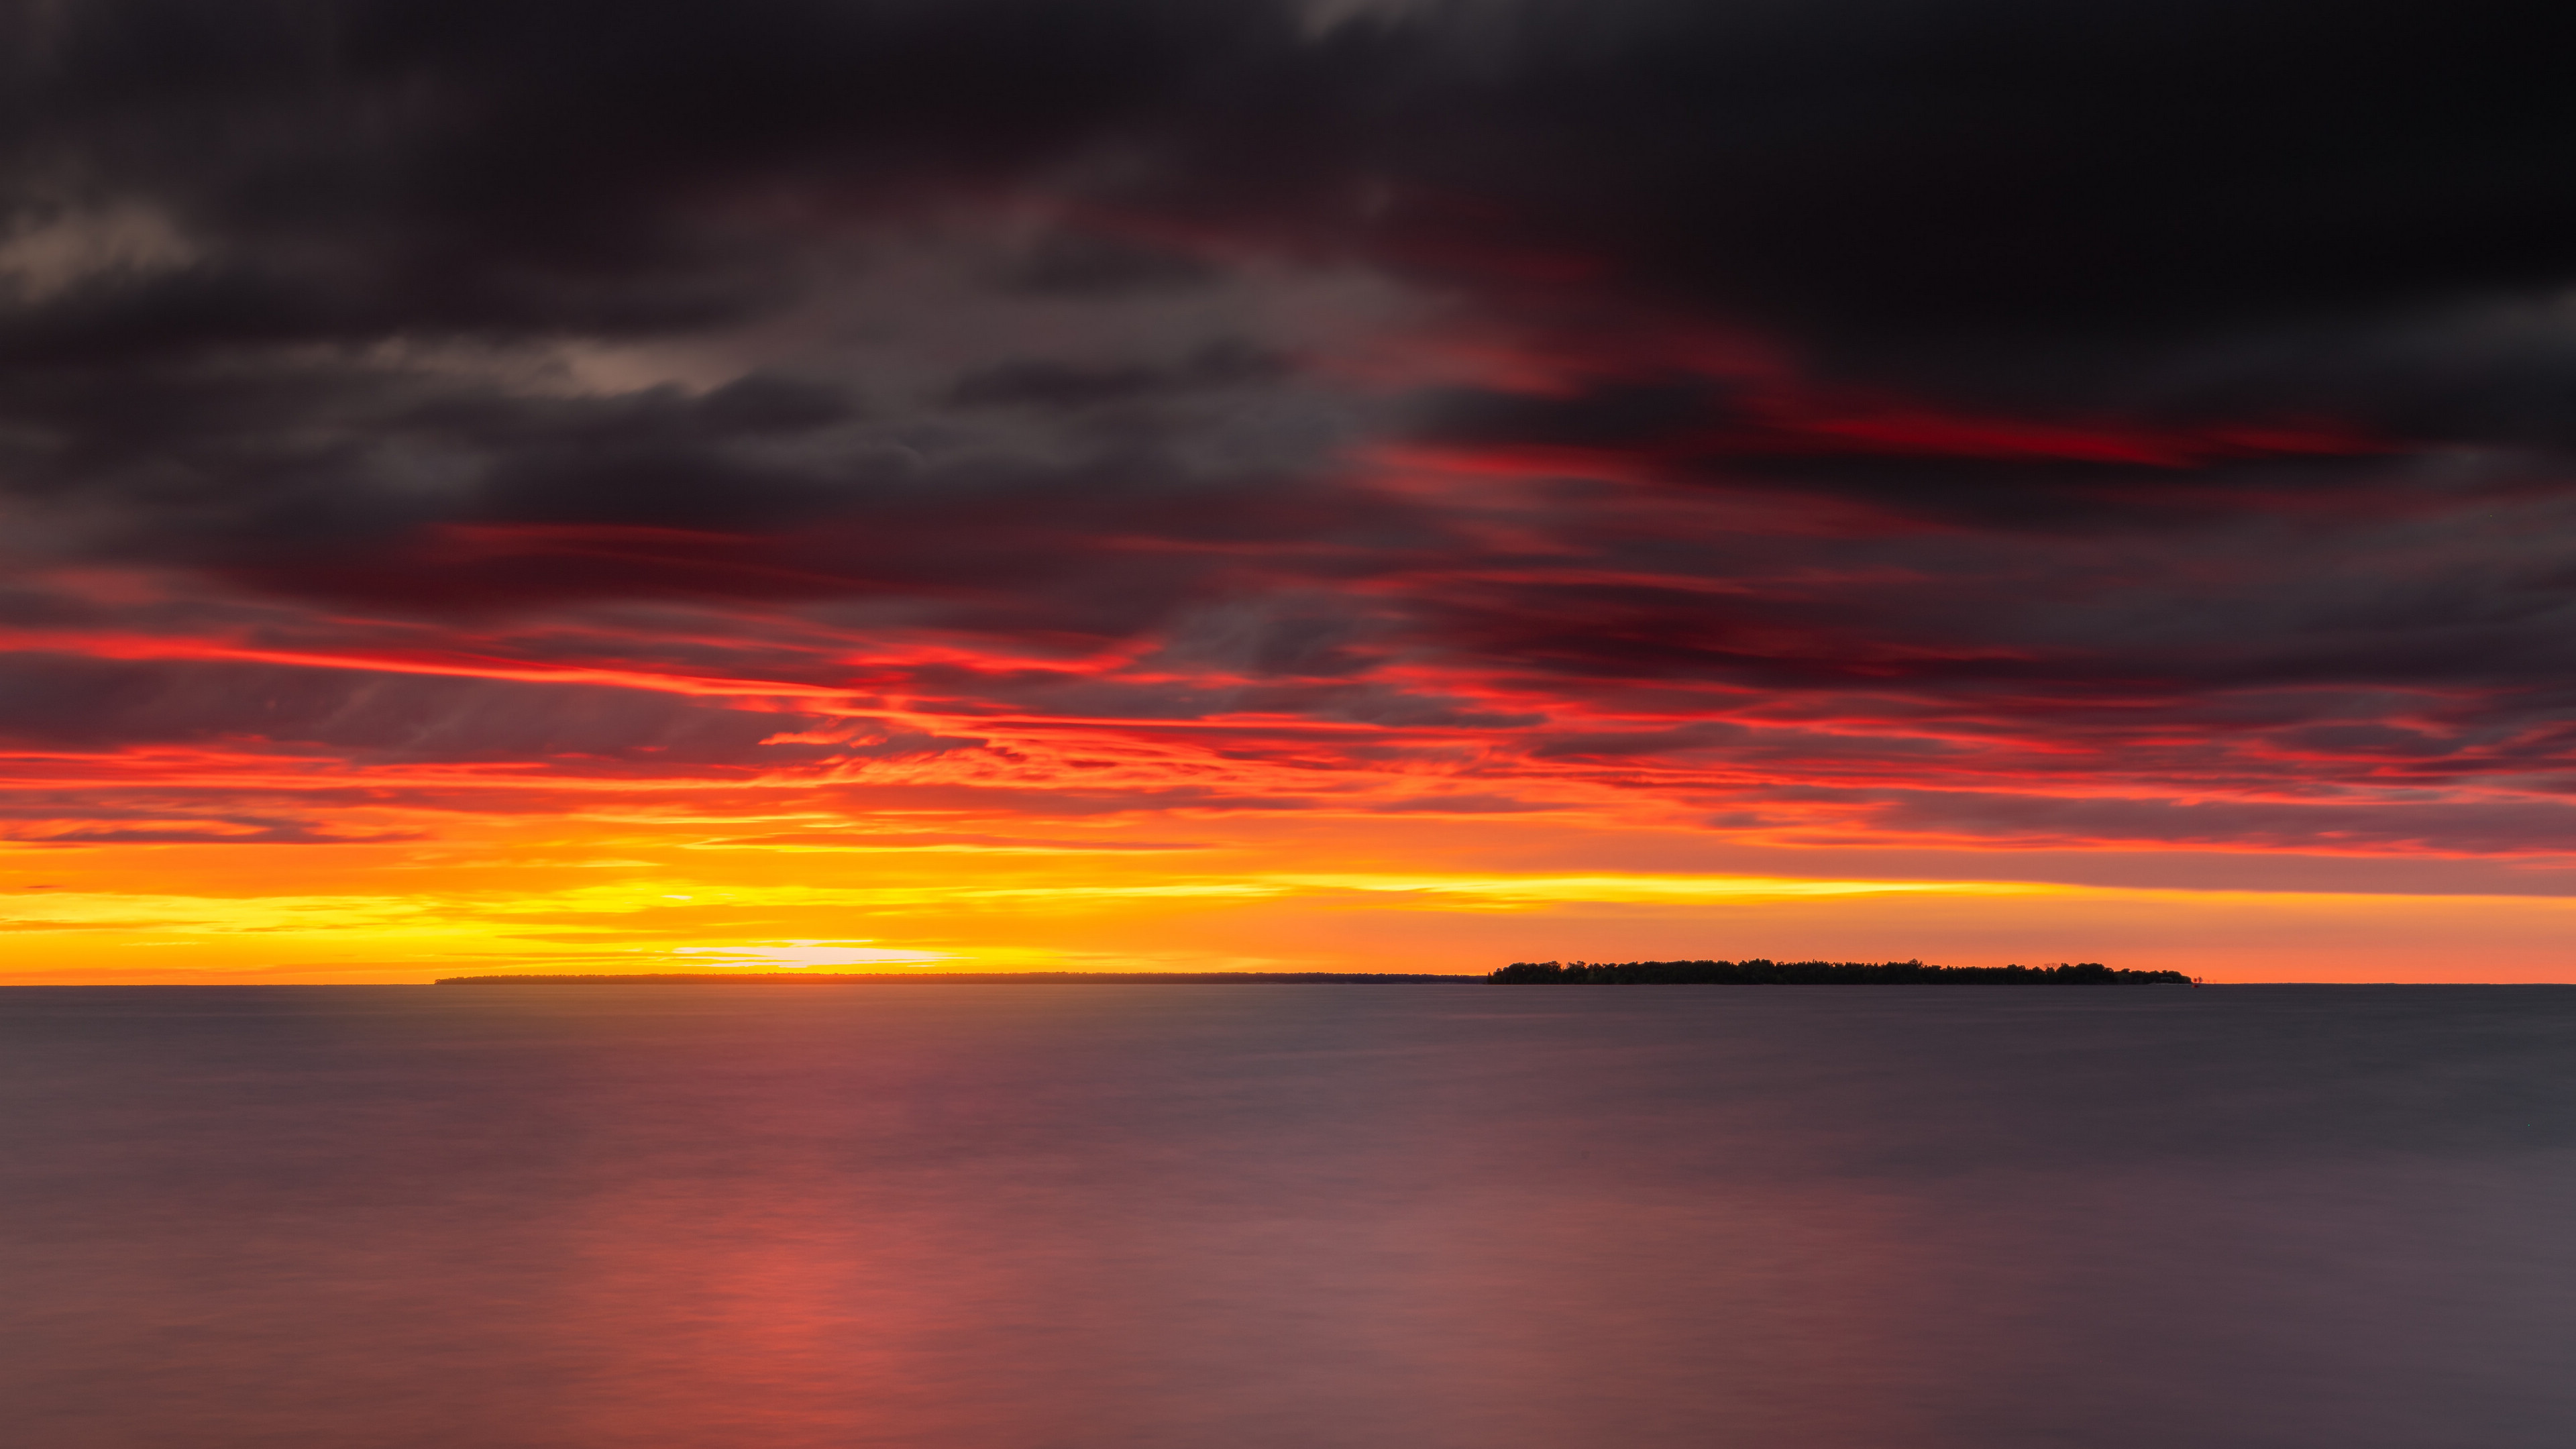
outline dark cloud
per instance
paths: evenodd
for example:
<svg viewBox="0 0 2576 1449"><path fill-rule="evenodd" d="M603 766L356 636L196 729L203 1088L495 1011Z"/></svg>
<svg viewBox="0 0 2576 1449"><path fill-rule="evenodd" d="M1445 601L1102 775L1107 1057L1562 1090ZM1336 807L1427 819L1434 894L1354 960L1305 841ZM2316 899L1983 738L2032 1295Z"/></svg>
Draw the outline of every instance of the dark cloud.
<svg viewBox="0 0 2576 1449"><path fill-rule="evenodd" d="M1723 388L1709 378L1687 376L1656 381L1608 380L1573 394L1518 394L1490 389L1447 389L1413 400L1418 416L1412 436L1426 443L1467 448L1505 448L1531 446L1632 450L1650 453L1696 434L1708 432L1730 421Z"/></svg>
<svg viewBox="0 0 2576 1449"><path fill-rule="evenodd" d="M1177 724L1220 716L1347 733L1204 746L1210 772L1249 762L1312 773L1439 757L1474 787L1378 803L1388 810L1518 809L1526 773L1687 794L1694 772L1756 772L1834 805L1850 771L1960 771L1959 790L1867 816L1883 831L2255 842L2324 838L2327 817L2097 805L1965 810L1994 779L2105 773L2247 791L2283 774L2372 788L2559 790L2575 577L2553 543L2571 524L2576 96L2559 75L2576 19L2535 5L1827 0L1803 5L1485 0L1356 7L1158 0L668 4L94 0L0 19L0 476L15 583L0 616L30 634L0 680L0 732L47 750L231 742L362 763L531 760L562 771L734 773L834 758L895 767L1017 750L995 719ZM347 648L789 681L979 722L798 744L821 720L643 690L287 664L79 658L79 634ZM2350 837L2395 849L2487 849L2557 836L2556 805L2388 801ZM1023 791L1011 808L1063 814L1302 807L1244 782ZM208 830L287 840L285 814ZM105 820L79 831L189 832L186 823Z"/></svg>
<svg viewBox="0 0 2576 1449"><path fill-rule="evenodd" d="M221 257L129 312L173 333L341 336L382 327L660 329L784 300L775 264L841 216L887 216L999 191L1060 198L1243 244L1351 249L1430 268L1463 256L1584 258L1623 286L1826 338L2140 335L2544 292L2566 278L2576 211L2554 175L2576 121L2553 61L2573 36L2567 17L2531 4L2111 3L2075 10L2023 0L1838 0L1808 5L1481 3L1363 9L1330 26L1299 4L969 0L951 5L373 3L229 6L220 21L168 2L17 11L20 99L4 132L30 188L156 196ZM1025 253L1024 284L1100 290L1190 274L1189 256L1128 232L1051 232Z"/></svg>
<svg viewBox="0 0 2576 1449"><path fill-rule="evenodd" d="M1866 817L1872 825L1914 833L1948 833L2000 841L2230 845L2311 850L2410 850L2449 854L2564 854L2576 849L2576 808L2550 803L2434 804L2342 804L2283 801L2185 801L2129 798L2045 799L1997 794L1907 792Z"/></svg>
<svg viewBox="0 0 2576 1449"><path fill-rule="evenodd" d="M253 820L228 820L214 825L118 828L96 826L56 830L12 837L24 843L55 847L118 845L242 845L385 844L421 839L419 831L352 832L309 821L279 821Z"/></svg>
<svg viewBox="0 0 2576 1449"><path fill-rule="evenodd" d="M1545 803L1527 801L1490 793L1463 793L1405 798L1372 807L1379 814L1434 814L1487 815L1543 811L1553 808Z"/></svg>
<svg viewBox="0 0 2576 1449"><path fill-rule="evenodd" d="M824 723L816 718L731 708L720 703L630 689L229 662L125 661L29 652L0 656L0 742L21 746L104 749L239 742L331 753L356 764L539 760L563 769L645 763L659 769L783 766L836 755L913 754L977 743L920 736L840 746L762 741Z"/></svg>
<svg viewBox="0 0 2576 1449"><path fill-rule="evenodd" d="M1202 286L1221 276L1219 265L1185 251L1115 236L1079 230L1055 230L1000 270L999 275L1006 288L1031 294L1085 296L1118 295Z"/></svg>
<svg viewBox="0 0 2576 1449"><path fill-rule="evenodd" d="M1288 370L1286 359L1236 341L1207 345L1174 365L1102 367L1037 360L1016 360L980 368L959 379L949 398L963 407L1022 407L1076 409L1273 380Z"/></svg>

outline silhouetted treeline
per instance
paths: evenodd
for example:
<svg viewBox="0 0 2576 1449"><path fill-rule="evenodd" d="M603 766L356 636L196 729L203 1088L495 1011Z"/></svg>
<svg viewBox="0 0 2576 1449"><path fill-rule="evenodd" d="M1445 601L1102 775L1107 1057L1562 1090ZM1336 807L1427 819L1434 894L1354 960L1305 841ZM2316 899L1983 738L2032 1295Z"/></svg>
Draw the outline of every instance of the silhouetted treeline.
<svg viewBox="0 0 2576 1449"><path fill-rule="evenodd" d="M1474 975L1434 974L1301 972L1004 972L814 973L800 971L748 973L566 974L491 975L439 978L434 985L652 985L686 983L783 983L878 984L888 983L1077 984L1397 984L1483 981Z"/></svg>
<svg viewBox="0 0 2576 1449"><path fill-rule="evenodd" d="M1491 973L1489 980L1504 983L1720 984L2192 984L2189 976L2177 971L2118 970L2093 962L2044 966L1952 967L1926 964L1918 960L1878 963L1808 961L1787 963L1756 959L1737 962L1714 960L1607 963L1573 962L1515 963Z"/></svg>

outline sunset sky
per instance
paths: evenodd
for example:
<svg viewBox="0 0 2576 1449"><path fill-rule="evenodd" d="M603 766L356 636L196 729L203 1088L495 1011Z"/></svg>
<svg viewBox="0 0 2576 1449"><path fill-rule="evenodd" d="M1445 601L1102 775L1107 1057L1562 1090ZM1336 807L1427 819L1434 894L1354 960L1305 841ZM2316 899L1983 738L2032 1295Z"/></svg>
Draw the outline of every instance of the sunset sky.
<svg viewBox="0 0 2576 1449"><path fill-rule="evenodd" d="M0 980L415 981L487 970L1167 969L1484 971L1512 960L1668 957L2100 961L2239 981L2576 978L2576 10L2538 5L2180 0L724 0L724 4L492 0L25 0L0 19Z"/></svg>

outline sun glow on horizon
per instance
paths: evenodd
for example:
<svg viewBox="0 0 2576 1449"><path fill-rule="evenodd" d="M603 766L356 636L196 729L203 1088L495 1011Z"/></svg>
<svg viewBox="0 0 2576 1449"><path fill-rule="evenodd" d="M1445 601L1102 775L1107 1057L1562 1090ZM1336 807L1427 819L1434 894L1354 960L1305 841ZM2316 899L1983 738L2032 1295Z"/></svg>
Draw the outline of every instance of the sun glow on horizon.
<svg viewBox="0 0 2576 1449"><path fill-rule="evenodd" d="M869 947L864 940L848 942L800 940L776 942L750 942L729 946L674 947L671 954L676 957L708 958L685 963L710 968L741 968L766 967L784 970L798 970L826 966L865 965L920 965L955 959L951 953L902 950Z"/></svg>
<svg viewBox="0 0 2576 1449"><path fill-rule="evenodd" d="M2296 64L2195 66L2306 31L2177 14L2121 69L2092 24L2028 6L1887 67L1888 11L1746 6L1412 5L1318 32L1264 2L1045 6L1046 44L1017 5L752 6L590 43L578 26L426 20L376 30L331 8L285 7L210 48L152 6L36 6L0 263L0 979L417 979L467 968L1261 962L1288 970L1635 955L2097 960L2221 977L2576 977L2576 754L2563 659L2576 611L2576 447L2565 428L2559 217L2554 76L2493 66L2525 99L2427 107ZM2327 124L2366 93L2409 108L2402 126ZM191 79L142 84L133 57L169 54ZM2212 101L2169 117L2175 65ZM2323 201L2281 205L2283 155Z"/></svg>
<svg viewBox="0 0 2576 1449"><path fill-rule="evenodd" d="M790 884L766 856L653 848L624 837L606 852L411 867L345 862L294 887L215 847L150 846L42 852L53 878L8 900L8 981L413 981L480 971L796 970L858 966L972 970L1426 970L1477 974L1514 959L1924 959L1959 965L2078 957L2225 979L2549 979L2576 916L2576 900L2525 894L2388 894L2285 889L2145 888L2067 881L1729 872L1311 868L1383 839L1371 823L1354 839L1273 840L1199 859L1193 876L1174 878L1160 854L844 855L826 872L799 865ZM1616 835L1550 842L1541 822L1475 830L1480 850L1599 857L1624 839ZM121 854L143 856L155 889L135 890ZM727 861L725 873L682 872L689 862Z"/></svg>

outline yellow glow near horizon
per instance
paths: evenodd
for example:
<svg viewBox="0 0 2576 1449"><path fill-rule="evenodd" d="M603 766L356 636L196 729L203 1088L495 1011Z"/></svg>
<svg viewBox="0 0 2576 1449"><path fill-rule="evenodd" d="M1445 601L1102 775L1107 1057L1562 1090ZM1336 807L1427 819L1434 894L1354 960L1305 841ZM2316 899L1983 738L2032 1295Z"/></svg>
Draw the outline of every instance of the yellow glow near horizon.
<svg viewBox="0 0 2576 1449"><path fill-rule="evenodd" d="M721 947L681 947L672 952L676 957L691 958L687 964L715 968L745 968L808 969L818 967L851 966L920 965L952 959L949 953L873 948L862 941L847 942L798 940L773 942L753 942Z"/></svg>
<svg viewBox="0 0 2576 1449"><path fill-rule="evenodd" d="M262 880L163 860L148 891L90 851L79 864L90 880L12 894L6 917L5 981L411 981L488 971L1157 969L1486 971L1513 959L1747 958L1922 959L1962 965L2083 958L2232 979L2542 979L2562 976L2576 903L2557 897L2150 889L2023 881L1841 878L1727 873L1384 870L1243 869L1194 877L1097 857L964 872L882 859L846 882L759 880L759 869L684 875L685 857L587 857L596 863L497 873L481 870L318 872L291 892L264 893Z"/></svg>

